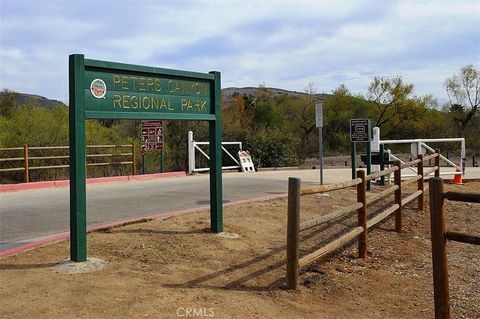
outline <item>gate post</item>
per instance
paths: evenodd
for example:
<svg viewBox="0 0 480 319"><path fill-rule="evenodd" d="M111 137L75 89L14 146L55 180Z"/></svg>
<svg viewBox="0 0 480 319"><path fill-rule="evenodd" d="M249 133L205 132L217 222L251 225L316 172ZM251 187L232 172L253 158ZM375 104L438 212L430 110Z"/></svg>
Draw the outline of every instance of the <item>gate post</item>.
<svg viewBox="0 0 480 319"><path fill-rule="evenodd" d="M401 180L401 162L399 161L395 161L395 166L397 166L398 170L394 172L394 182L398 187L398 188L395 192L395 203L399 205L399 207L396 211L395 216L395 231L399 233L401 232L402 228L402 201Z"/></svg>
<svg viewBox="0 0 480 319"><path fill-rule="evenodd" d="M429 180L430 213L431 231L432 258L433 268L434 301L435 307L435 319L443 319L450 318L449 299L448 276L447 253L445 230L444 200L443 195L443 180L437 176Z"/></svg>
<svg viewBox="0 0 480 319"><path fill-rule="evenodd" d="M421 190L422 192L418 197L418 209L422 211L424 210L424 177L423 160L424 156L420 153L417 157L420 161L417 165L417 175L421 175L421 178L418 180L417 185L417 190Z"/></svg>
<svg viewBox="0 0 480 319"><path fill-rule="evenodd" d="M194 146L193 133L192 131L188 131L188 174L192 174L195 168L195 150Z"/></svg>
<svg viewBox="0 0 480 319"><path fill-rule="evenodd" d="M439 167L438 168L435 172L434 176L436 177L440 177L440 149L437 148L435 151L435 152L437 155L437 157L435 157L435 166Z"/></svg>
<svg viewBox="0 0 480 319"><path fill-rule="evenodd" d="M28 183L29 181L29 160L28 149L28 145L26 144L25 143L23 148L24 154L24 183Z"/></svg>

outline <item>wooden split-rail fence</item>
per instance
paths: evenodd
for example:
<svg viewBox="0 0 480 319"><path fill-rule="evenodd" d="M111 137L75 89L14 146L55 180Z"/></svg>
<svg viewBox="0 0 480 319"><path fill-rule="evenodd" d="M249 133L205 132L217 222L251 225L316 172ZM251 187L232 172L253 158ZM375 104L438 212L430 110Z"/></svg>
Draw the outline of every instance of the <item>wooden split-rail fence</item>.
<svg viewBox="0 0 480 319"><path fill-rule="evenodd" d="M434 154L427 156L419 155L416 160L401 164L398 160L391 168L368 175L362 170L357 170L357 178L347 182L302 189L300 179L296 178L289 178L288 195L287 255L286 280L287 289L298 289L299 270L343 246L357 238L358 242L358 254L360 258L367 258L367 247L368 229L382 221L391 215L395 213L395 232L402 232L402 207L413 200L418 198L418 210L424 210L424 178L433 172L438 178L440 163L440 153L438 149ZM341 208L315 219L300 222L300 196L339 190L353 186L357 187L357 201L349 206ZM300 258L299 254L300 232L310 229L353 214L357 212L358 225L347 233L315 251ZM367 197L367 182L394 173L394 185L380 192ZM368 221L368 207L394 193L395 203ZM407 180L402 180L401 169L417 165L417 175ZM402 198L402 187L417 182L417 191L406 197ZM436 160L434 166L424 170L424 162L432 159Z"/></svg>
<svg viewBox="0 0 480 319"><path fill-rule="evenodd" d="M41 147L24 145L23 147L0 148L0 152L22 152L22 156L6 157L0 158L0 162L15 162L14 167L0 168L0 172L8 172L23 171L23 179L24 183L30 182L30 171L35 170L64 168L68 168L70 164L66 163L69 158L68 151L70 146L51 146ZM86 145L87 151L93 151L86 154L87 162L86 167L97 166L124 165L131 165L131 174L136 175L136 169L135 143L123 145ZM65 153L62 155L41 155L31 156L31 151L42 152L51 152L59 151ZM65 162L61 164L52 164L50 163L59 160ZM112 150L111 152L106 152L105 149Z"/></svg>
<svg viewBox="0 0 480 319"><path fill-rule="evenodd" d="M443 181L440 177L430 179L429 184L431 233L432 255L434 293L435 319L446 319L450 317L448 273L447 250L447 240L478 245L480 245L480 236L476 236L462 233L449 231L446 228L444 200L480 203L480 193L455 192L453 191L443 192Z"/></svg>

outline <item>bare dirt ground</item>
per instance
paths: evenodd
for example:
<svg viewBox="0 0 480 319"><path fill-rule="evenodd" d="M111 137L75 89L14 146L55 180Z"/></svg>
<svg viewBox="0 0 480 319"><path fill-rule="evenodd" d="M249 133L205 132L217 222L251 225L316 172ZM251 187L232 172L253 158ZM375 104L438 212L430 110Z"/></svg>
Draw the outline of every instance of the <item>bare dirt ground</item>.
<svg viewBox="0 0 480 319"><path fill-rule="evenodd" d="M70 275L58 273L56 265L69 255L68 240L16 255L0 259L0 318L183 318L194 317L233 318L433 318L433 294L429 226L428 201L424 212L416 211L414 202L404 209L404 225L402 234L395 233L392 218L369 232L369 251L367 260L357 259L355 243L327 259L321 260L310 266L301 273L301 284L298 291L285 291L286 198L228 207L224 212L226 231L239 234L240 238L223 238L209 232L209 217L207 212L146 223L136 224L88 235L88 256L100 258L108 263L106 268L94 273ZM480 247L452 242L448 244L449 258L451 309L453 318L478 318L480 311ZM354 188L330 193L326 196L314 195L302 197L301 219L306 220L353 202L355 197ZM477 234L480 227L480 204L449 202L447 206L447 224L454 230ZM353 226L356 217L341 219L333 224L302 233L301 254L306 254ZM447 189L456 189L464 191L480 191L480 182L470 182L463 185L445 185Z"/></svg>

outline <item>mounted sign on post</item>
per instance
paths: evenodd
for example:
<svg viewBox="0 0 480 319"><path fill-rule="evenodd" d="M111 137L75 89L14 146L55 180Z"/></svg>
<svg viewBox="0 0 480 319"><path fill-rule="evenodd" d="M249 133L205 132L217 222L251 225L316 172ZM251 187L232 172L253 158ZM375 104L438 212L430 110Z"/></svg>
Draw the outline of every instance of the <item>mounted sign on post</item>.
<svg viewBox="0 0 480 319"><path fill-rule="evenodd" d="M370 144L371 136L371 128L369 119L350 119L350 128L351 150L352 172L352 179L356 179L356 142L367 142L367 175L371 174L371 142ZM370 180L367 183L367 189L370 190Z"/></svg>
<svg viewBox="0 0 480 319"><path fill-rule="evenodd" d="M219 72L201 73L173 70L86 59L80 53L69 56L69 90L70 94L69 109L70 171L70 216L71 260L78 262L85 261L87 257L86 240L86 208L85 119L128 119L151 120L192 120L209 122L210 157L210 215L212 232L223 232L222 202L221 151L221 85Z"/></svg>
<svg viewBox="0 0 480 319"><path fill-rule="evenodd" d="M369 134L370 121L367 119L351 119L350 122L350 132L351 142L369 142L370 140L370 132Z"/></svg>
<svg viewBox="0 0 480 319"><path fill-rule="evenodd" d="M142 135L141 137L142 149L149 150L160 150L160 172L163 173L164 169L164 159L163 152L164 146L163 142L164 132L163 120L157 121L143 121L141 125L141 129ZM145 150L142 155L143 161L143 174L146 174L145 155Z"/></svg>
<svg viewBox="0 0 480 319"><path fill-rule="evenodd" d="M319 128L319 150L320 170L320 185L323 185L323 131L322 133L323 127L323 106L322 102L319 102L316 106L316 127Z"/></svg>
<svg viewBox="0 0 480 319"><path fill-rule="evenodd" d="M146 146L146 149L163 150L163 121L144 121L141 125L142 136L141 140L142 144Z"/></svg>

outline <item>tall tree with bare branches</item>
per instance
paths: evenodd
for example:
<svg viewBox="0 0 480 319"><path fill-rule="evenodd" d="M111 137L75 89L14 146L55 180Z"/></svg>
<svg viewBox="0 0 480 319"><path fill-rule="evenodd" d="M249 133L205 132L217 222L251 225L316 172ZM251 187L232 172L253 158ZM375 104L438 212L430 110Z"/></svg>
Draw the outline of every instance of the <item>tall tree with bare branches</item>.
<svg viewBox="0 0 480 319"><path fill-rule="evenodd" d="M449 100L449 111L456 125L457 130L460 135L464 136L468 125L477 114L480 103L480 71L471 64L462 68L459 73L447 78L445 84L446 90Z"/></svg>

